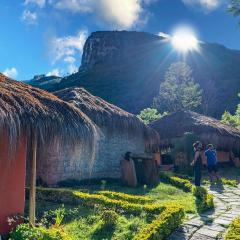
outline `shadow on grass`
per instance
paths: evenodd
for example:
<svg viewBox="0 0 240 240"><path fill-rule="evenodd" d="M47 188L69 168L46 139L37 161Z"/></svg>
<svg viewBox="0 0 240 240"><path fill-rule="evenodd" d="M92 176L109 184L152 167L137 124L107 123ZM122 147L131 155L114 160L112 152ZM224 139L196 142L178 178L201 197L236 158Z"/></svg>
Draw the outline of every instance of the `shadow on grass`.
<svg viewBox="0 0 240 240"><path fill-rule="evenodd" d="M129 187L122 183L122 181L117 179L106 178L104 179L95 179L78 181L76 180L68 180L57 183L59 187L67 188L76 189L79 191L94 193L98 191L105 190L119 192L123 192L129 194L140 195L144 195L146 194L154 188L160 183L153 185L139 185L135 188Z"/></svg>
<svg viewBox="0 0 240 240"><path fill-rule="evenodd" d="M113 236L115 229L115 225L108 226L102 225L104 224L99 224L99 225L93 233L91 237L91 240L97 240L102 239L107 240L111 240Z"/></svg>

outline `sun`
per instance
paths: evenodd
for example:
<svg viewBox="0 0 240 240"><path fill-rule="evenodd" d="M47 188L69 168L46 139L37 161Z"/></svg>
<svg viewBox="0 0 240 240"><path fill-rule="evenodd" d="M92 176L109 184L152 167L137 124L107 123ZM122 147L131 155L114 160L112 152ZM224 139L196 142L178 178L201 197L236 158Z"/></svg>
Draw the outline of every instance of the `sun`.
<svg viewBox="0 0 240 240"><path fill-rule="evenodd" d="M199 42L196 36L195 35L194 31L190 30L192 29L184 28L180 28L175 31L171 38L171 41L174 48L179 51L185 53L189 51L197 51L199 46Z"/></svg>

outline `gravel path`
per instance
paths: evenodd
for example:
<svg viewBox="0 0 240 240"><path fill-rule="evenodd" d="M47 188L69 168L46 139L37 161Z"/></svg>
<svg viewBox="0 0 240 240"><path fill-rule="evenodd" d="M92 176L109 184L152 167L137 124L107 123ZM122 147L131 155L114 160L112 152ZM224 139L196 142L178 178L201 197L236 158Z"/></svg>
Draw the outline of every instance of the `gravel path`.
<svg viewBox="0 0 240 240"><path fill-rule="evenodd" d="M209 192L214 195L215 211L206 212L198 216L189 216L189 219L167 239L170 240L203 240L224 239L223 236L228 226L235 217L240 216L240 188L235 188L224 186L225 187L213 186L215 187L210 187Z"/></svg>

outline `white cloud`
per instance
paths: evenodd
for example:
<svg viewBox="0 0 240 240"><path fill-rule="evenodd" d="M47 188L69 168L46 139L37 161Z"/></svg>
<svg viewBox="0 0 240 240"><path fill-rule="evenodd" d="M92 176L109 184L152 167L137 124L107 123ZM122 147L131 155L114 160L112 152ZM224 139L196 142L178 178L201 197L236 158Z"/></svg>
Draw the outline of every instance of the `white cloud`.
<svg viewBox="0 0 240 240"><path fill-rule="evenodd" d="M168 34L163 32L160 32L156 34L159 36L165 38L170 38L172 37Z"/></svg>
<svg viewBox="0 0 240 240"><path fill-rule="evenodd" d="M137 23L140 18L141 14L143 11L142 7L141 2L140 0L113 0L115 1L109 0L98 0L96 4L95 5L95 11L98 16L102 21L107 23L111 25L112 27L128 29L130 28Z"/></svg>
<svg viewBox="0 0 240 240"><path fill-rule="evenodd" d="M53 0L49 2L51 3L50 4L54 5L54 7L58 9L69 10L73 12L92 12L92 2L94 2L94 0L57 0Z"/></svg>
<svg viewBox="0 0 240 240"><path fill-rule="evenodd" d="M46 74L46 76L55 76L59 77L61 74L61 69L60 71L57 67L56 69L54 69Z"/></svg>
<svg viewBox="0 0 240 240"><path fill-rule="evenodd" d="M55 37L51 38L49 46L50 54L52 62L52 64L56 64L57 62L61 62L66 64L66 68L64 72L71 74L79 70L78 69L78 68L75 63L76 63L76 59L80 60L84 45L88 35L87 31L83 30L81 30L74 36Z"/></svg>
<svg viewBox="0 0 240 240"><path fill-rule="evenodd" d="M67 67L67 73L70 74L76 73L78 71L78 67L74 64L69 64Z"/></svg>
<svg viewBox="0 0 240 240"><path fill-rule="evenodd" d="M24 3L24 5L33 4L34 4L40 7L41 8L43 8L45 6L46 2L46 0L25 0Z"/></svg>
<svg viewBox="0 0 240 240"><path fill-rule="evenodd" d="M182 0L184 4L193 6L196 5L201 6L204 10L209 11L215 10L216 9L220 6L222 1L220 0Z"/></svg>
<svg viewBox="0 0 240 240"><path fill-rule="evenodd" d="M36 24L37 22L37 17L38 19L37 14L37 13L29 11L30 10L24 10L21 17L21 20L27 23L28 24Z"/></svg>
<svg viewBox="0 0 240 240"><path fill-rule="evenodd" d="M18 74L18 72L16 68L12 67L13 68L8 68L2 73L6 76L12 78L16 78Z"/></svg>
<svg viewBox="0 0 240 240"><path fill-rule="evenodd" d="M140 21L141 23L141 17L145 18L144 17L144 6L156 1L157 0L54 0L49 1L55 8L64 10L68 10L75 13L92 13L100 22L117 29L128 29L132 27Z"/></svg>
<svg viewBox="0 0 240 240"><path fill-rule="evenodd" d="M51 52L52 62L55 63L60 60L68 59L69 61L69 57L73 57L77 54L81 55L82 53L84 44L87 38L87 32L85 31L79 31L77 35L76 36L72 36L58 37L60 38L54 37L50 42L50 48Z"/></svg>
<svg viewBox="0 0 240 240"><path fill-rule="evenodd" d="M78 68L75 64L76 60L77 59L71 56L67 56L64 60L64 62L65 62L68 64L67 68L67 72L70 74L74 73L78 71Z"/></svg>
<svg viewBox="0 0 240 240"><path fill-rule="evenodd" d="M68 56L63 60L67 63L73 63L77 60L75 58L71 56Z"/></svg>

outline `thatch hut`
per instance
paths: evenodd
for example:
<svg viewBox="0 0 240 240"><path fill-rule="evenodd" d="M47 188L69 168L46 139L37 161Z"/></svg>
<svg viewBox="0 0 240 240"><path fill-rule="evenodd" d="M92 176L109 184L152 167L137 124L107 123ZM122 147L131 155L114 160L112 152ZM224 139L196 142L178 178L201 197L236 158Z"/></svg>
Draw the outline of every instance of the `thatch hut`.
<svg viewBox="0 0 240 240"><path fill-rule="evenodd" d="M126 152L131 152L137 154L147 152L153 152L158 146L159 140L159 136L154 130L147 126L134 115L127 112L113 105L98 97L92 95L83 88L69 88L54 93L55 95L79 108L83 112L98 126L102 134L98 146L92 171L92 178L99 178L107 177L112 178L119 178L121 174L120 167L120 162Z"/></svg>
<svg viewBox="0 0 240 240"><path fill-rule="evenodd" d="M205 146L211 143L215 146L218 151L218 160L221 162L228 162L231 160L238 162L235 157L239 157L240 143L240 131L230 126L223 124L219 120L199 114L194 112L188 111L179 111L168 115L150 124L150 126L160 133L161 141L160 147L163 151L168 148L172 148L176 147L177 143L181 142L188 132L194 134L194 140L200 140ZM184 162L183 154L179 154L179 158L182 158ZM234 157L233 153L236 155Z"/></svg>
<svg viewBox="0 0 240 240"><path fill-rule="evenodd" d="M37 89L16 81L9 79L0 73L0 194L0 234L7 233L12 226L9 226L7 219L16 214L23 214L24 208L25 191L26 159L28 148L31 144L35 146L37 141L39 147L48 146L55 139L60 139L62 145L78 142L82 142L93 137L93 132L92 125L88 118L77 109L59 99L55 96L42 90ZM34 207L32 201L34 201L34 195L31 195L30 204L34 212ZM32 179L33 186L34 186L34 179ZM55 169L57 174L59 169ZM30 217L34 217L33 213ZM33 190L34 187L29 190Z"/></svg>

